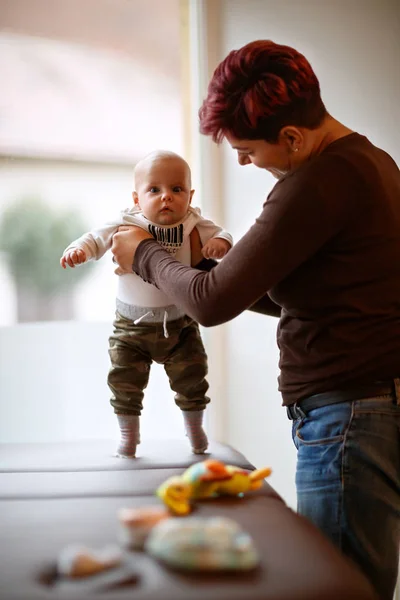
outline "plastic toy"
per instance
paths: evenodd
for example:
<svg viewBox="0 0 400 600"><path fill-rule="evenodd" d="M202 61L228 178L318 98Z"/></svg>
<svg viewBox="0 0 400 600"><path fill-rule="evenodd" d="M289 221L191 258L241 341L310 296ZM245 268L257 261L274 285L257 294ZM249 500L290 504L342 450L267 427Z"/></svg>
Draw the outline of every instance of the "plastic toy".
<svg viewBox="0 0 400 600"><path fill-rule="evenodd" d="M122 553L117 546L107 546L97 550L77 545L69 545L62 550L58 558L57 565L57 571L60 576L72 578L82 578L94 575L103 571L114 568L120 564L122 559Z"/></svg>
<svg viewBox="0 0 400 600"><path fill-rule="evenodd" d="M271 468L258 469L250 472L232 465L227 465L215 460L206 460L192 465L180 476L174 476L165 481L157 490L156 494L175 515L186 515L191 512L192 501L222 495L241 495L246 492L258 489L262 486L263 479L271 474Z"/></svg>
<svg viewBox="0 0 400 600"><path fill-rule="evenodd" d="M241 528L236 522L224 517L190 517L183 519L173 517L157 524L150 533L145 543L145 550L153 557L165 563L169 567L186 570L209 571L228 571L234 572L247 571L258 566L259 562L259 556L250 535Z"/></svg>
<svg viewBox="0 0 400 600"><path fill-rule="evenodd" d="M119 539L124 546L133 549L143 549L144 543L149 533L153 527L163 520L172 516L166 508L162 507L148 506L150 507L132 508L124 508L119 511L118 516L120 527Z"/></svg>

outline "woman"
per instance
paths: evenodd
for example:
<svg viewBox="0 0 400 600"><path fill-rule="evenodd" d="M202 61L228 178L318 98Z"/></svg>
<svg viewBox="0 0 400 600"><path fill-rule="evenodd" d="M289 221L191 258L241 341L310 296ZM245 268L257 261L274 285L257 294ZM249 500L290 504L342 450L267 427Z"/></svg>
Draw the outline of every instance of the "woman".
<svg viewBox="0 0 400 600"><path fill-rule="evenodd" d="M252 164L270 172L278 179L254 225L210 273L186 267L174 260L143 231L121 231L114 238L114 257L122 270L132 269L144 279L156 285L198 322L210 327L227 321L249 308L280 317L278 332L281 374L278 383L289 418L293 420L293 438L298 451L296 481L299 512L309 518L347 555L361 567L382 598L392 598L397 574L400 530L400 173L391 157L329 115L321 99L319 83L309 63L297 50L268 41L256 41L230 53L215 71L200 113L200 131L219 143L224 137L237 152L240 165Z"/></svg>

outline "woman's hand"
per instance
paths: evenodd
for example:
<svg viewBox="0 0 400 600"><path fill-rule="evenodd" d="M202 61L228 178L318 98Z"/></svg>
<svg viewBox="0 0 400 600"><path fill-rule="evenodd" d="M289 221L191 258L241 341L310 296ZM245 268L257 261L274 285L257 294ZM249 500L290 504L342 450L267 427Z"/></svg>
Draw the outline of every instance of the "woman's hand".
<svg viewBox="0 0 400 600"><path fill-rule="evenodd" d="M113 261L119 265L115 271L115 273L119 275L126 273L132 273L132 267L134 260L136 250L140 242L145 239L153 239L149 233L137 226L126 226L124 225L119 227L117 233L114 234L112 244L111 250L114 256Z"/></svg>

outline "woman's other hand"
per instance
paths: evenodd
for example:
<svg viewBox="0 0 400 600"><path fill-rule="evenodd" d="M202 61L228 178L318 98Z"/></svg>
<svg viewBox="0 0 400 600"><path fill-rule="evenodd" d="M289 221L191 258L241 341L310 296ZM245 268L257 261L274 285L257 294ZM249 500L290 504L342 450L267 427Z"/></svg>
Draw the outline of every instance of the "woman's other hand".
<svg viewBox="0 0 400 600"><path fill-rule="evenodd" d="M194 267L203 260L202 247L199 233L197 227L194 227L190 234L191 259L191 266Z"/></svg>
<svg viewBox="0 0 400 600"><path fill-rule="evenodd" d="M118 266L114 273L120 275L126 273L132 273L132 267L134 260L136 250L141 241L145 239L153 239L149 233L137 226L126 226L124 225L119 227L117 232L114 235L111 250L114 256L113 260Z"/></svg>

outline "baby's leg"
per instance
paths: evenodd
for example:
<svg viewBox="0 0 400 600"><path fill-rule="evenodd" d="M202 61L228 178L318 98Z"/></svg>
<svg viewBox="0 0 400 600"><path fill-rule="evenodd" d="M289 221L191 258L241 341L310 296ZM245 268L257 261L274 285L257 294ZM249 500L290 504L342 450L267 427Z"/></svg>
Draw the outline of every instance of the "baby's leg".
<svg viewBox="0 0 400 600"><path fill-rule="evenodd" d="M204 410L198 411L183 411L186 434L188 437L194 454L201 454L205 453L208 447L208 440L202 425Z"/></svg>
<svg viewBox="0 0 400 600"><path fill-rule="evenodd" d="M140 417L137 415L117 414L117 418L120 432L120 440L117 447L116 456L127 458L134 458L136 455L136 448L140 443Z"/></svg>
<svg viewBox="0 0 400 600"><path fill-rule="evenodd" d="M207 373L207 358L199 331L198 324L186 317L185 324L180 333L179 340L173 352L163 364L170 381L170 386L175 393L175 402L182 409L186 433L191 444L192 449L195 454L202 454L207 450L208 440L203 427L203 421L204 409L210 400L206 395L209 385L205 378Z"/></svg>
<svg viewBox="0 0 400 600"><path fill-rule="evenodd" d="M141 414L144 391L148 383L149 376L152 359L143 349L144 344L141 334L142 328L134 326L132 322L118 315L114 323L114 332L109 341L109 353L111 361L111 366L108 376L108 384L113 395L110 402L116 414L120 431L120 441L117 448L117 456L126 457L135 457L136 447L140 442L140 426L139 419Z"/></svg>

